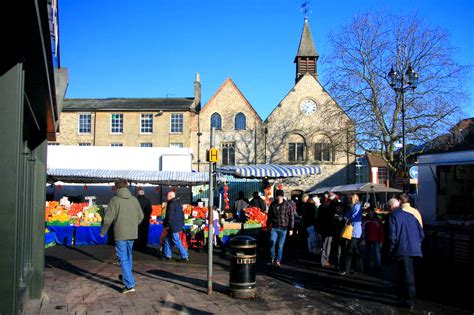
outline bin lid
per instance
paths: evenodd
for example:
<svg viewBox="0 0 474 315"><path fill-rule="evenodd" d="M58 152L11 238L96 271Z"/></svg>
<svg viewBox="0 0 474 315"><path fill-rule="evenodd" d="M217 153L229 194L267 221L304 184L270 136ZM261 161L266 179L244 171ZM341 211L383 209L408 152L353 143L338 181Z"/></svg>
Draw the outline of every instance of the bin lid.
<svg viewBox="0 0 474 315"><path fill-rule="evenodd" d="M232 246L233 245L256 245L256 239L249 236L236 236L231 239L230 242L231 248Z"/></svg>

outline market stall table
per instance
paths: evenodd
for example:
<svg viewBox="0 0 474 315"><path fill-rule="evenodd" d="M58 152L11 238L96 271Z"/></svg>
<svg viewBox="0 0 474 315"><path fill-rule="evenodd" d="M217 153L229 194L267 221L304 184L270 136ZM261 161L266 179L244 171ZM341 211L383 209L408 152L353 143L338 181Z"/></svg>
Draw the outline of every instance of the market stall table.
<svg viewBox="0 0 474 315"><path fill-rule="evenodd" d="M61 245L65 245L69 246L73 245L73 243L75 228L74 226L61 226L49 225L47 227L50 232L54 233L55 238L54 240L56 244Z"/></svg>
<svg viewBox="0 0 474 315"><path fill-rule="evenodd" d="M100 236L101 226L75 226L75 236L74 245L78 246L91 245L98 245L107 244L108 236L106 235L103 237Z"/></svg>

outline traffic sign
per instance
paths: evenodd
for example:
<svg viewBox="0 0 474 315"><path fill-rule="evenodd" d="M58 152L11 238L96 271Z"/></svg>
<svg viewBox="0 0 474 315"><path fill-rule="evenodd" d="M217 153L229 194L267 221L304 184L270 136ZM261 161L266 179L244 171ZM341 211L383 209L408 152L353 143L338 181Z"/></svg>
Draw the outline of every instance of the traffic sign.
<svg viewBox="0 0 474 315"><path fill-rule="evenodd" d="M218 161L218 156L219 150L215 148L210 148L208 155L209 153L208 159L209 157L209 162L213 163L217 163Z"/></svg>
<svg viewBox="0 0 474 315"><path fill-rule="evenodd" d="M412 166L411 168L410 166L409 173L410 177L414 179L418 179L418 166Z"/></svg>

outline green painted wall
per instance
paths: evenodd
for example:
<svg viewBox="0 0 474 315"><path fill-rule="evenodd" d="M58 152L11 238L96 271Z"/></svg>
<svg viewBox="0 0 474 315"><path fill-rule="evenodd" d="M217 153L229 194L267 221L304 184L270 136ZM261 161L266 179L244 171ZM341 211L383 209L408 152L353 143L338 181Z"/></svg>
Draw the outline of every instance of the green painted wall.
<svg viewBox="0 0 474 315"><path fill-rule="evenodd" d="M2 235L2 259L0 259L0 278L2 282L0 289L0 314L12 314L17 313L20 290L19 286L18 245L19 210L21 206L21 197L20 166L21 162L23 122L23 67L19 64L0 77L0 124L1 128L0 137L0 177L5 190L0 205L0 235Z"/></svg>

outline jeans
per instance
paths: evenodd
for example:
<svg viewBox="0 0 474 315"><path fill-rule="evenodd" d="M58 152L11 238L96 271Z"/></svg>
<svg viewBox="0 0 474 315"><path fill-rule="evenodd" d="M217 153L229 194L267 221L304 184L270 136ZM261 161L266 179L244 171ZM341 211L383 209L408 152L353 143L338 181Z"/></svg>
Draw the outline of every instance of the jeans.
<svg viewBox="0 0 474 315"><path fill-rule="evenodd" d="M283 252L283 249L286 237L287 231L286 229L275 228L271 228L271 238L270 236L271 243L271 248L270 250L272 261L274 260L281 261ZM275 254L275 248L278 241L278 251L276 255Z"/></svg>
<svg viewBox="0 0 474 315"><path fill-rule="evenodd" d="M117 256L122 270L122 280L126 288L135 288L135 282L132 271L132 251L134 240L118 240L115 245L116 251Z"/></svg>
<svg viewBox="0 0 474 315"><path fill-rule="evenodd" d="M179 232L175 233L169 233L168 231L168 234L164 242L164 256L168 258L172 258L172 245L175 245L178 249L180 253L181 257L181 259L186 259L188 258L188 254L186 250L182 244L180 237L180 233Z"/></svg>
<svg viewBox="0 0 474 315"><path fill-rule="evenodd" d="M308 235L307 242L308 248L308 252L314 254L316 253L317 249L316 240L317 242L316 235L314 230L314 226L310 226L306 228Z"/></svg>
<svg viewBox="0 0 474 315"><path fill-rule="evenodd" d="M366 254L368 262L369 269L373 271L373 268L379 268L381 265L381 243L377 242L373 242L367 241L366 244Z"/></svg>

